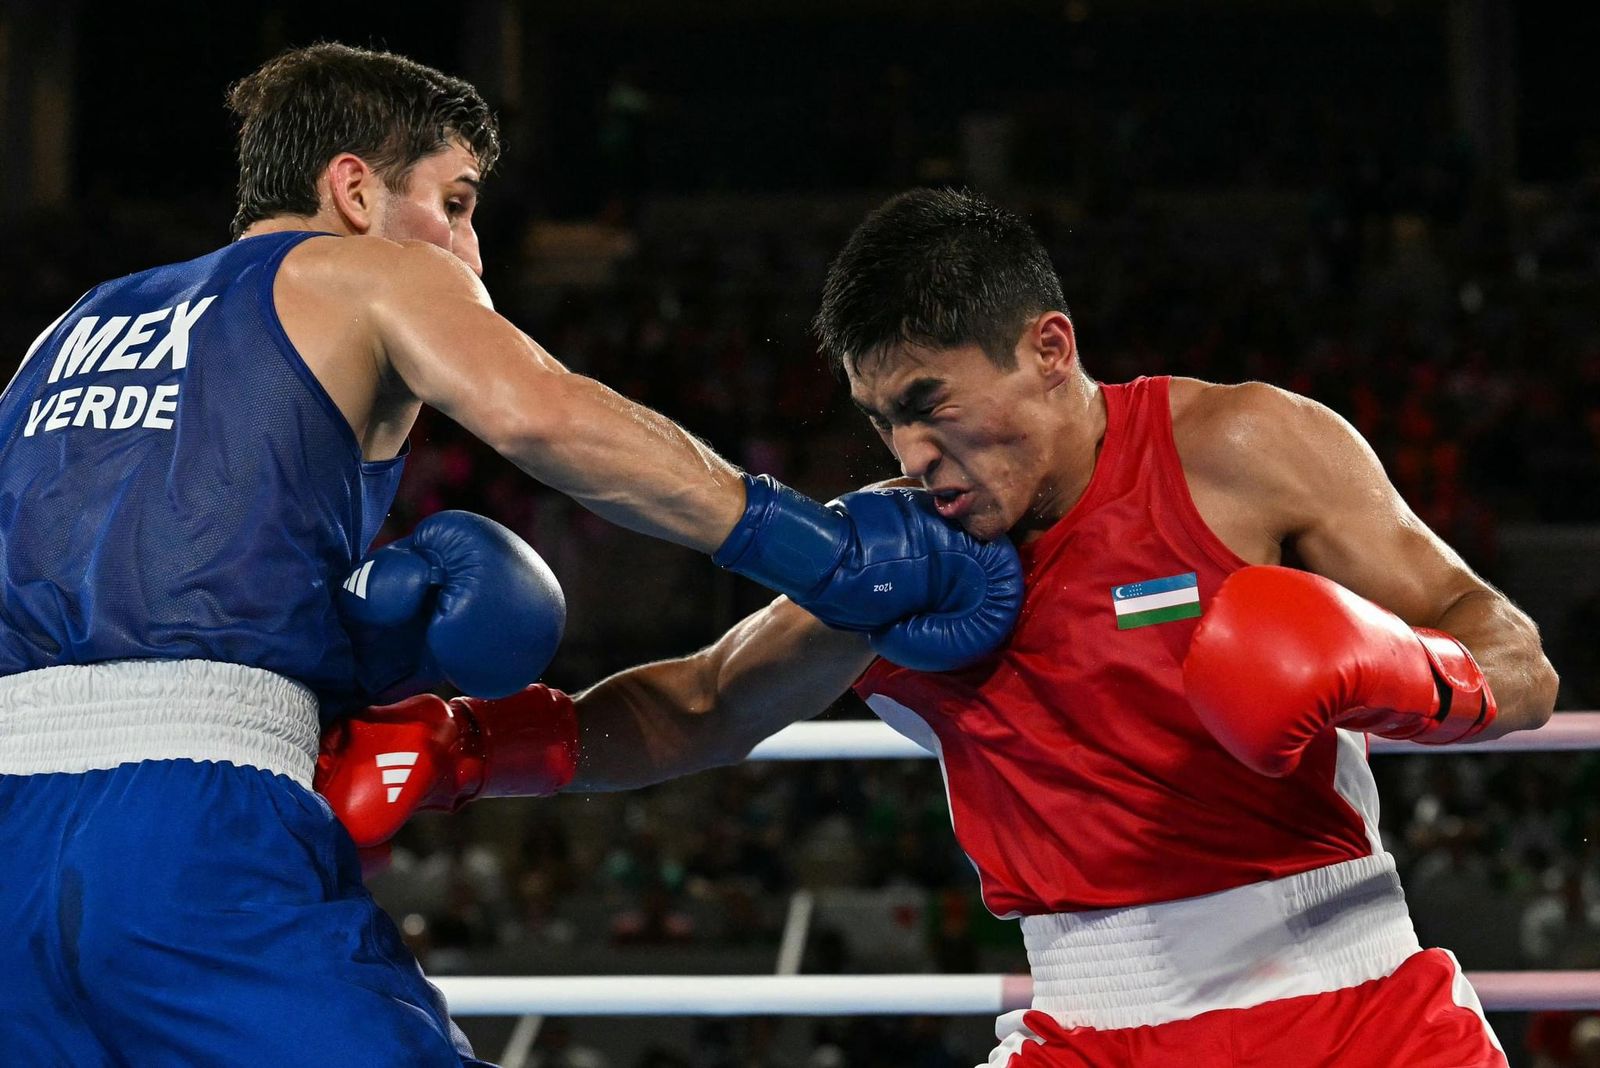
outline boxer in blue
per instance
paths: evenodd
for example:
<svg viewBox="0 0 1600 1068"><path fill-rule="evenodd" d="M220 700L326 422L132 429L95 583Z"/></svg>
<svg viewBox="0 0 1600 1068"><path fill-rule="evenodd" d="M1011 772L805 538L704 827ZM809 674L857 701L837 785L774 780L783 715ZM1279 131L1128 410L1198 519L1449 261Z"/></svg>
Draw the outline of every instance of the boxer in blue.
<svg viewBox="0 0 1600 1068"><path fill-rule="evenodd" d="M418 406L434 405L533 475L615 522L712 553L718 562L786 594L828 624L865 632L884 655L924 670L958 666L986 653L1008 634L1020 602L1020 573L1009 545L980 543L942 522L925 496L860 493L824 507L770 480L742 474L672 422L567 369L493 310L482 287L472 208L499 149L494 118L470 85L393 55L322 44L282 55L234 86L229 99L241 122L238 240L212 254L97 285L38 337L0 400L0 969L9 992L0 1019L0 1060L9 1065L353 1064L394 1066L475 1063L393 928L362 888L353 844L310 788L321 720L380 690L442 678L484 696L515 691L541 669L559 632L559 589L504 529L458 513L432 517L408 540L360 562L393 498ZM531 768L478 765L463 789L526 788ZM507 656L497 642L519 634L539 656Z"/></svg>

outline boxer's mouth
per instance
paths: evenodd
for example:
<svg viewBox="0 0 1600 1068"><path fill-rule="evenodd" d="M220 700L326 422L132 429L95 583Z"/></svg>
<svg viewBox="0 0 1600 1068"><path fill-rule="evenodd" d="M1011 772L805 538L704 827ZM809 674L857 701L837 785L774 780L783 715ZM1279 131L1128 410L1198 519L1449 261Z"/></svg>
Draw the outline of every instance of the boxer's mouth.
<svg viewBox="0 0 1600 1068"><path fill-rule="evenodd" d="M956 489L931 490L934 498L936 509L943 519L954 520L971 509L971 491Z"/></svg>

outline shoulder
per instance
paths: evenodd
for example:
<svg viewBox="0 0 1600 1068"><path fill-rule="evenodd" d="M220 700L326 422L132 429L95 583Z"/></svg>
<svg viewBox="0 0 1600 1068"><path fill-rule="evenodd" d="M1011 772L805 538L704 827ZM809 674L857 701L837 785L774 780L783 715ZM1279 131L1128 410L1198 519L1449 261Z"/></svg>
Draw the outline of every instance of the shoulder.
<svg viewBox="0 0 1600 1068"><path fill-rule="evenodd" d="M1175 377L1171 381L1169 396L1175 432L1198 438L1221 438L1231 442L1253 440L1263 435L1290 432L1335 416L1329 409L1309 398L1269 384L1255 381L1236 384L1215 384L1196 379Z"/></svg>
<svg viewBox="0 0 1600 1068"><path fill-rule="evenodd" d="M1322 454L1329 448L1361 447L1359 435L1337 413L1308 397L1261 382L1224 385L1183 378L1173 378L1170 393L1174 439L1186 470L1222 478L1287 464L1296 466L1308 456Z"/></svg>
<svg viewBox="0 0 1600 1068"><path fill-rule="evenodd" d="M318 293L358 305L426 298L455 293L487 303L488 298L479 280L466 265L448 251L422 241L394 241L376 236L331 236L303 241L285 258L279 277L289 285L301 285Z"/></svg>
<svg viewBox="0 0 1600 1068"><path fill-rule="evenodd" d="M1362 508L1391 494L1379 460L1359 433L1336 412L1307 397L1260 382L1221 386L1187 379L1174 379L1171 391L1174 439L1184 474L1196 499L1220 500L1275 536L1291 534L1342 508Z"/></svg>

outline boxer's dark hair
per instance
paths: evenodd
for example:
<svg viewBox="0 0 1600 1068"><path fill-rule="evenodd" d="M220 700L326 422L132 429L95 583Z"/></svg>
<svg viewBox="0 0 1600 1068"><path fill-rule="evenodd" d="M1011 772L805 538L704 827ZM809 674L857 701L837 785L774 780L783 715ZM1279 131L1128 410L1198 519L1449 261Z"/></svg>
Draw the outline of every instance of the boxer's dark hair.
<svg viewBox="0 0 1600 1068"><path fill-rule="evenodd" d="M838 369L881 358L890 347L907 343L943 349L976 342L995 365L1007 370L1015 366L1015 343L1026 320L1050 309L1070 314L1050 258L1030 226L1019 216L968 191L917 189L895 196L868 215L830 265L813 328L828 359Z"/></svg>
<svg viewBox="0 0 1600 1068"><path fill-rule="evenodd" d="M400 190L415 163L459 138L474 155L481 173L488 173L500 153L497 119L471 84L398 55L323 42L281 54L229 88L227 103L240 122L238 205L231 229L235 238L255 221L281 214L314 215L319 209L316 182L326 165L339 153L351 152L370 164L390 189Z"/></svg>

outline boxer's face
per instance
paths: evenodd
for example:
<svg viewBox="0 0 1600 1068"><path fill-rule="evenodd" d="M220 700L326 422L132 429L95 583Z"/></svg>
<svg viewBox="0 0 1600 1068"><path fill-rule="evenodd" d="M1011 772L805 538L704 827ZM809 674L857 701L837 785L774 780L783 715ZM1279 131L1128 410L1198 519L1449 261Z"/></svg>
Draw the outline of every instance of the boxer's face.
<svg viewBox="0 0 1600 1068"><path fill-rule="evenodd" d="M477 236L472 221L478 197L480 173L475 156L461 143L453 140L446 147L418 161L407 175L403 191L389 191L379 202L370 234L393 240L420 240L450 251L481 276L482 266Z"/></svg>
<svg viewBox="0 0 1600 1068"><path fill-rule="evenodd" d="M1029 515L1047 494L1051 467L1048 395L1049 387L1034 362L1023 358L1015 369L999 368L976 343L956 348L936 350L910 345L897 347L862 367L846 366L852 397L897 458L905 475L918 479L934 494L940 514L983 541L1005 533Z"/></svg>

